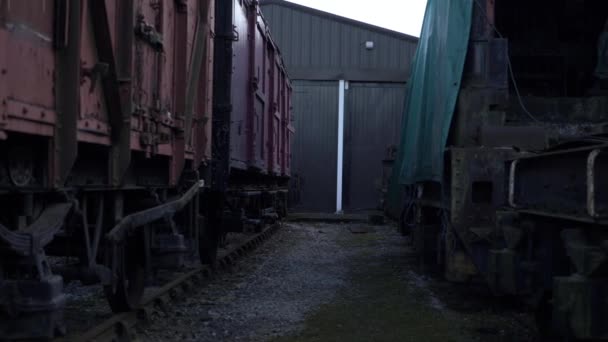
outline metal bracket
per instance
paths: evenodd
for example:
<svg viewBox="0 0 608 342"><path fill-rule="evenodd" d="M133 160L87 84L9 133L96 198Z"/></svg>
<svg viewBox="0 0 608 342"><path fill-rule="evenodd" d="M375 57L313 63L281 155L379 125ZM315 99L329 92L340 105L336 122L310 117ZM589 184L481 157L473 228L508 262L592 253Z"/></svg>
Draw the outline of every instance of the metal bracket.
<svg viewBox="0 0 608 342"><path fill-rule="evenodd" d="M52 241L56 233L63 227L65 219L72 208L72 203L62 203L51 206L45 210L35 222L21 231L15 232L0 224L0 239L8 243L10 249L20 256L31 256L36 254L42 248Z"/></svg>
<svg viewBox="0 0 608 342"><path fill-rule="evenodd" d="M81 72L82 76L90 79L91 84L89 90L90 93L92 93L96 90L97 81L107 76L109 72L109 64L105 63L97 63L92 67L89 68L85 67L81 67Z"/></svg>
<svg viewBox="0 0 608 342"><path fill-rule="evenodd" d="M136 37L137 37L149 44L155 51L160 52L164 51L164 47L163 38L161 34L157 32L153 25L148 24L145 20L143 15L139 14L137 17L137 22L134 29Z"/></svg>
<svg viewBox="0 0 608 342"><path fill-rule="evenodd" d="M174 201L129 215L123 218L105 237L110 241L116 243L121 243L130 232L151 222L171 216L182 209L199 193L200 189L204 187L205 183L204 180L199 180L180 198Z"/></svg>
<svg viewBox="0 0 608 342"><path fill-rule="evenodd" d="M236 42L237 42L240 40L240 36L236 26L234 24L232 30L231 34L217 34L216 33L215 38L227 41Z"/></svg>

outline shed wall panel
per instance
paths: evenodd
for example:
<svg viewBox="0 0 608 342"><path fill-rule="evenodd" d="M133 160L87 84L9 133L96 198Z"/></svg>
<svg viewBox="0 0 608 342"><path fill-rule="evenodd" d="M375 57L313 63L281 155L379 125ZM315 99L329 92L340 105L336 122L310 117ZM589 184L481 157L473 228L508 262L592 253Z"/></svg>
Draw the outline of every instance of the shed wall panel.
<svg viewBox="0 0 608 342"><path fill-rule="evenodd" d="M402 115L405 102L406 86L401 84L351 83L346 93L345 132L344 188L343 198L344 209L350 212L377 208L380 203L381 197L380 187L382 175L382 160L385 158L387 147L399 145Z"/></svg>
<svg viewBox="0 0 608 342"><path fill-rule="evenodd" d="M338 120L337 116L338 102L338 82L321 82L295 81L294 86L294 102L295 126L297 130L293 144L292 190L293 200L293 208L297 211L330 212L335 211L336 183L337 136Z"/></svg>

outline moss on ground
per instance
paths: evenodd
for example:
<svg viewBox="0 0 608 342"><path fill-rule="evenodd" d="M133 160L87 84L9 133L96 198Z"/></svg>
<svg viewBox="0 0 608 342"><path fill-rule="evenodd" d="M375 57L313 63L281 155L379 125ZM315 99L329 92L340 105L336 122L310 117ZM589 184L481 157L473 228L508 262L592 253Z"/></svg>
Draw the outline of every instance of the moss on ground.
<svg viewBox="0 0 608 342"><path fill-rule="evenodd" d="M343 341L439 341L443 342L468 340L448 317L437 309L430 306L427 293L409 283L404 270L409 262L403 251L398 254L383 253L376 250L381 244L376 234L366 234L358 235L344 234L340 240L340 245L357 249L356 257L351 260L349 287L342 290L332 302L321 307L307 318L303 330L293 335L276 338L274 342Z"/></svg>

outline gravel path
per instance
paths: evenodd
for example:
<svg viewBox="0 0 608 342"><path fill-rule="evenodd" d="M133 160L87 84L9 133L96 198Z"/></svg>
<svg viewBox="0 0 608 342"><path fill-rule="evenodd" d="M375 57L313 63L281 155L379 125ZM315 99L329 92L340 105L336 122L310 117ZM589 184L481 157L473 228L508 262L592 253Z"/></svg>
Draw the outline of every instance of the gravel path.
<svg viewBox="0 0 608 342"><path fill-rule="evenodd" d="M349 253L337 245L337 238L341 231L334 226L315 224L304 227L296 224L285 224L281 230L251 256L240 262L231 273L222 275L202 291L200 295L189 299L174 312L167 313L167 322L161 317L140 334L148 341L165 341L176 338L185 341L227 341L240 340L249 341L266 340L273 336L279 336L298 329L304 321L306 314L333 298L338 290L346 284Z"/></svg>
<svg viewBox="0 0 608 342"><path fill-rule="evenodd" d="M354 341L535 341L534 333L528 327L528 316L514 309L495 305L473 287L455 290L440 280L423 276L416 272L416 262L404 238L398 235L394 227L367 227L358 225L302 224L289 223L250 257L240 261L231 272L222 274L202 290L169 310L138 331L144 341Z"/></svg>

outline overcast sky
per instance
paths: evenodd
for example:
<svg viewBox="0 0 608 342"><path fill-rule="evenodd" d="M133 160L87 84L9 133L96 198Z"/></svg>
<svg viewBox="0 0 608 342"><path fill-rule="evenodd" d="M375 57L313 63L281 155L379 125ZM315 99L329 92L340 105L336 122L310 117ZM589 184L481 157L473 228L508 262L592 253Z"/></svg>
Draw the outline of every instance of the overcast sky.
<svg viewBox="0 0 608 342"><path fill-rule="evenodd" d="M419 36L426 6L427 0L320 0L288 0L288 1L353 19L393 30L415 36Z"/></svg>

